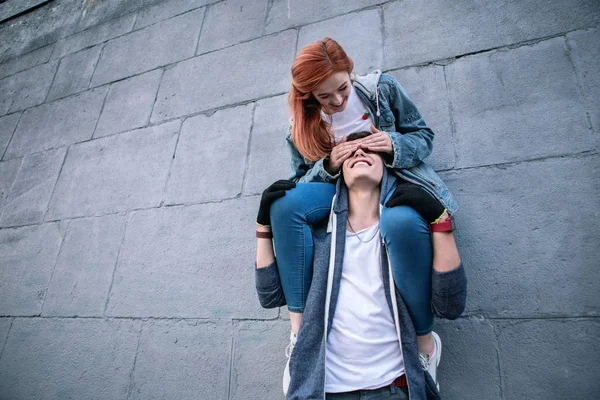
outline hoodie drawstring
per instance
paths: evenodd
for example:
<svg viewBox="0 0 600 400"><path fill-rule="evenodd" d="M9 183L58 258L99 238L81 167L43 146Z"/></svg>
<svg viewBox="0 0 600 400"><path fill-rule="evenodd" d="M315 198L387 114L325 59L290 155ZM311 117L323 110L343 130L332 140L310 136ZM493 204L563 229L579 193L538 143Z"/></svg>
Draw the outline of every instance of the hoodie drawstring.
<svg viewBox="0 0 600 400"><path fill-rule="evenodd" d="M376 86L376 100L377 114L376 112L377 117L380 117L380 113L379 100L378 91L378 87Z"/></svg>

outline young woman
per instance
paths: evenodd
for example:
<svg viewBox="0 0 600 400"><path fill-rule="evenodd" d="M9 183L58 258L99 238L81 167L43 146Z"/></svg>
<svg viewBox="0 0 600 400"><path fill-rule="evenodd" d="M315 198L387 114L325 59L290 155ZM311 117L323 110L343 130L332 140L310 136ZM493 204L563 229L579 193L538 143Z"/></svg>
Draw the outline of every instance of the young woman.
<svg viewBox="0 0 600 400"><path fill-rule="evenodd" d="M293 182L298 183L257 219L260 228L272 229L280 279L290 313L291 326L290 345L286 351L287 357L291 354L302 319L302 315L312 278L313 243L311 227L329 214L335 186L342 164L360 147L382 154L385 165L393 169L401 179L395 191L390 193L381 217L381 235L389 252L396 287L406 303L414 324L424 367L435 375L441 349L439 338L432 333L433 317L430 304L432 265L444 254L432 247L431 233L427 230L411 240L402 237L404 224L412 220L406 216L406 207L395 207L407 203L415 184L428 191L442 206L443 214L453 214L457 207L456 202L434 170L422 160L431 153L434 133L426 124L416 107L395 79L376 71L365 76L354 76L352 61L337 42L329 37L303 47L292 65L292 86L289 93L289 103L292 114L290 130L287 139L292 158ZM442 215L421 215L433 230L450 229L448 221L435 227ZM374 134L359 140L348 142L344 138L353 132L369 130Z"/></svg>

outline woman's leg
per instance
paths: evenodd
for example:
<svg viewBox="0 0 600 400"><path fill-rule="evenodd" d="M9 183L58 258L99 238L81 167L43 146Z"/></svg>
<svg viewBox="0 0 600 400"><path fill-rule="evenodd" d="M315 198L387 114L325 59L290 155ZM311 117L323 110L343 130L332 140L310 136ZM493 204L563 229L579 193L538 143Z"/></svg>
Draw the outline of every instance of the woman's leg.
<svg viewBox="0 0 600 400"><path fill-rule="evenodd" d="M335 192L335 185L324 183L299 183L295 188L286 192L285 196L275 201L271 207L271 220L277 264L283 289L292 319L292 325L299 325L299 316L293 313L303 313L306 299L312 278L313 258L313 240L310 226L326 218L329 214L332 199ZM293 331L297 332L297 327Z"/></svg>
<svg viewBox="0 0 600 400"><path fill-rule="evenodd" d="M433 260L433 250L431 236L427 222L412 208L405 205L383 209L380 225L382 235L387 246L392 268L392 272L396 286L404 301L411 316L419 341L419 352L429 352L433 343L431 333L433 325L433 315L430 304L431 298L431 280Z"/></svg>

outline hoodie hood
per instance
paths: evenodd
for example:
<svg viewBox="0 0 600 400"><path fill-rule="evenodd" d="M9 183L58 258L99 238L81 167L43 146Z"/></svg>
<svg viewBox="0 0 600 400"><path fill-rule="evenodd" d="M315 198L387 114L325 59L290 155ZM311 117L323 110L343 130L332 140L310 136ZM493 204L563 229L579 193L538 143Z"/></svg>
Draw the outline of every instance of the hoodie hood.
<svg viewBox="0 0 600 400"><path fill-rule="evenodd" d="M381 115L380 110L379 98L378 83L381 76L381 70L376 70L366 75L361 75L361 76L352 74L351 79L353 82L355 87L368 97L369 100L371 101L375 100L376 106L376 114L378 118Z"/></svg>
<svg viewBox="0 0 600 400"><path fill-rule="evenodd" d="M348 189L345 183L342 174L337 181L336 186L336 194L334 198L332 207L334 212L337 214L348 211L348 205L349 201L348 194ZM383 170L383 175L381 185L381 190L379 202L382 206L387 195L395 186L397 179L395 175L385 167Z"/></svg>

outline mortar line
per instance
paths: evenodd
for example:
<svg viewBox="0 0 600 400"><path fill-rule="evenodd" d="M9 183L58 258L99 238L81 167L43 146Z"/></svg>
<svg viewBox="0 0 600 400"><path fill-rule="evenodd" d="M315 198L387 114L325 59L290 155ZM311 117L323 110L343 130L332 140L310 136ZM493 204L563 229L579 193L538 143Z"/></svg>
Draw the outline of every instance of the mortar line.
<svg viewBox="0 0 600 400"><path fill-rule="evenodd" d="M59 252L58 250L56 258L54 261L51 273L47 283L43 298L42 303L39 314L40 316L43 314L44 310L45 303L48 293L55 271L60 255L63 250L64 243L67 236L70 230L70 223L66 224L65 232L62 236L61 243L59 247ZM57 222L57 228L60 235L60 222Z"/></svg>
<svg viewBox="0 0 600 400"><path fill-rule="evenodd" d="M56 79L57 74L58 76L58 71L62 62L62 59L57 62L51 84L49 85L48 90L44 98L44 101L40 104L37 106L44 104L48 101L48 98L52 90L52 88Z"/></svg>
<svg viewBox="0 0 600 400"><path fill-rule="evenodd" d="M457 146L458 136L456 132L456 124L454 118L454 109L450 90L447 77L447 71L446 66L442 66L443 73L446 92L448 99L448 110L450 123L452 143L454 156L454 160L452 168L456 167L458 160L458 153Z"/></svg>
<svg viewBox="0 0 600 400"><path fill-rule="evenodd" d="M247 321L254 322L275 321L279 318L253 318L231 317L224 318L204 317L191 317L171 316L173 317L163 316L158 317L154 316L80 316L79 315L65 316L51 315L53 316L36 315L0 315L0 318L40 319L71 320L75 319L88 320L111 321L125 320L128 321L192 321L202 323L210 323L228 321ZM585 319L589 319L592 317L585 317ZM593 318L600 318L599 316Z"/></svg>
<svg viewBox="0 0 600 400"><path fill-rule="evenodd" d="M2 358L3 352L5 347L8 340L8 338L14 322L14 318L12 318L10 322L9 328L3 341L2 347L0 350L0 361Z"/></svg>
<svg viewBox="0 0 600 400"><path fill-rule="evenodd" d="M181 317L175 316L171 317L161 316L163 317L147 316L63 316L23 315L0 315L0 318L40 319L59 319L69 320L73 319L90 320L123 320L134 321L138 320L143 321L194 321L204 323L230 321L259 322L283 320L284 319L276 317L268 318L255 318L229 317L225 318L203 317ZM530 316L520 317L490 317L479 314L473 314L469 315L463 315L456 320L469 321L473 319L495 321L505 321L519 323L530 321L563 321L567 320L578 321L600 321L600 315L573 315L551 316L540 316L534 317Z"/></svg>
<svg viewBox="0 0 600 400"><path fill-rule="evenodd" d="M111 83L107 85L106 91L100 110L96 119L96 122L92 131L92 134L89 139L88 139L84 141L73 143L76 144L81 143L89 141L100 138L95 137L99 123L100 120L104 110L107 100L111 91L113 83Z"/></svg>
<svg viewBox="0 0 600 400"><path fill-rule="evenodd" d="M239 332L239 326L235 325L232 320L232 334L230 351L229 368L228 386L227 391L227 400L231 400L232 379L233 373L234 362L235 348L235 342L236 332L240 333Z"/></svg>
<svg viewBox="0 0 600 400"><path fill-rule="evenodd" d="M295 28L296 36L295 41L294 52L292 60L292 65L295 58L298 53L299 37L300 32L300 28Z"/></svg>
<svg viewBox="0 0 600 400"><path fill-rule="evenodd" d="M130 371L128 375L129 381L126 393L126 399L128 400L134 388L135 384L135 369L137 362L141 339L144 327L146 323L142 322L138 335L138 339L137 341L135 354L132 366Z"/></svg>
<svg viewBox="0 0 600 400"><path fill-rule="evenodd" d="M160 78L158 82L158 84L153 102L149 115L144 125L146 127L151 125L151 120L154 113L155 108L160 90L160 89L166 70L165 68L161 68L162 70Z"/></svg>
<svg viewBox="0 0 600 400"><path fill-rule="evenodd" d="M45 221L45 220L50 208L54 194L58 185L58 183L59 179L64 167L70 147L70 145L66 147L65 153L63 157L63 159L54 183L52 191L47 203L46 208L46 209L42 218L42 223L47 221ZM51 150L44 150L47 151L53 151ZM61 148L57 149L55 150L60 150Z"/></svg>
<svg viewBox="0 0 600 400"><path fill-rule="evenodd" d="M385 28L385 14L383 9L383 5L382 4L379 8L380 14L380 26L382 38L382 42L381 46L382 52L382 66L386 65L386 55L385 46L387 39L387 34Z"/></svg>
<svg viewBox="0 0 600 400"><path fill-rule="evenodd" d="M504 399L504 381L502 371L501 353L499 345L499 333L496 325L492 323L492 327L494 334L495 338L495 342L496 358L498 371L499 381L499 391L500 399Z"/></svg>
<svg viewBox="0 0 600 400"><path fill-rule="evenodd" d="M97 46L102 46L99 53L97 58L94 64L93 71L90 77L86 86L87 91L90 87L92 83L92 81L97 69L97 67L104 52L106 46L106 42Z"/></svg>
<svg viewBox="0 0 600 400"><path fill-rule="evenodd" d="M588 123L588 127L591 135L593 139L596 139L594 133L594 128L592 122L589 108L587 100L584 89L583 83L580 78L579 74L578 69L573 58L572 52L572 48L569 42L569 38L565 34L564 38L566 53L567 58L573 69L575 77L580 98L585 110ZM598 140L594 141L598 144Z"/></svg>
<svg viewBox="0 0 600 400"><path fill-rule="evenodd" d="M5 148L0 156L0 160L5 161L4 158L9 147L13 139L25 111L20 111L20 114L14 127L8 142L7 143ZM9 114L7 115L11 115L13 114ZM17 158L19 157L14 157Z"/></svg>
<svg viewBox="0 0 600 400"><path fill-rule="evenodd" d="M267 6L265 16L263 23L263 28L261 37L265 35L266 35L266 31L271 11L273 4L273 0L267 0Z"/></svg>
<svg viewBox="0 0 600 400"><path fill-rule="evenodd" d="M183 126L183 122L180 122L177 132L175 143L173 150L173 154L170 161L165 181L163 185L163 189L162 193L161 200L158 207L159 208L163 206L166 199L167 193L168 183L170 179L172 171L172 166L176 157L176 153L181 135L181 131Z"/></svg>
<svg viewBox="0 0 600 400"><path fill-rule="evenodd" d="M106 313L108 306L113 285L117 267L118 267L124 242L125 241L126 233L129 222L131 218L131 214L127 213L126 212L124 224L122 231L121 243L120 243L113 269L111 276L110 284L107 293L103 313L103 317L106 317Z"/></svg>
<svg viewBox="0 0 600 400"><path fill-rule="evenodd" d="M194 52L194 56L197 56L200 44L200 40L202 36L202 32L206 18L206 14L208 13L209 7L213 4L208 4L204 6L204 10L197 39Z"/></svg>
<svg viewBox="0 0 600 400"><path fill-rule="evenodd" d="M247 143L245 158L244 169L242 179L242 185L240 195L245 193L247 185L248 173L252 141L256 115L255 114L257 103L255 102L251 111L251 124L249 129L249 133Z"/></svg>
<svg viewBox="0 0 600 400"><path fill-rule="evenodd" d="M23 162L25 158L25 156L24 156L20 158L19 167L18 165L17 171L13 180L10 186L7 190L7 193L6 198L7 200L10 193L11 193L14 186L21 171L22 165L23 167ZM2 219L4 208L7 204L4 204L2 209L0 209L0 220ZM8 227L0 227L0 231L7 228Z"/></svg>

